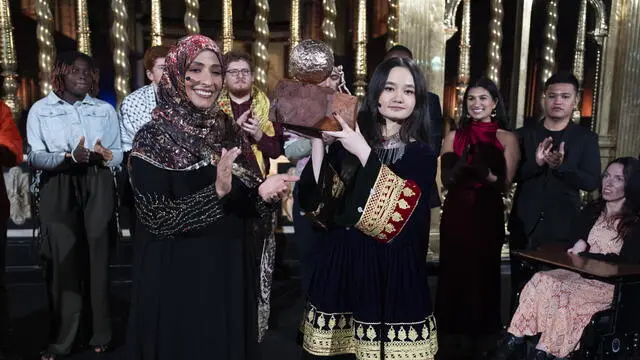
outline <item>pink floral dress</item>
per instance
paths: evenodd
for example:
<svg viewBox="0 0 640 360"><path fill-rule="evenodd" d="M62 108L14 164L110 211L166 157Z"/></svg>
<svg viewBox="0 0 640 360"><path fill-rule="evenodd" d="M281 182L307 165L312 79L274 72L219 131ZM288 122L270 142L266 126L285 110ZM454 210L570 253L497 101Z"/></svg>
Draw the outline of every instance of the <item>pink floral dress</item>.
<svg viewBox="0 0 640 360"><path fill-rule="evenodd" d="M513 317L508 332L516 336L531 336L541 333L537 348L558 357L565 357L577 348L584 329L594 314L610 307L612 303L614 292L614 285L595 280L583 278L580 274L563 269L538 272L525 286L521 293L519 305ZM601 216L592 228L588 236L589 252L594 253L612 253L619 254L623 242L617 236L616 225L607 224Z"/></svg>

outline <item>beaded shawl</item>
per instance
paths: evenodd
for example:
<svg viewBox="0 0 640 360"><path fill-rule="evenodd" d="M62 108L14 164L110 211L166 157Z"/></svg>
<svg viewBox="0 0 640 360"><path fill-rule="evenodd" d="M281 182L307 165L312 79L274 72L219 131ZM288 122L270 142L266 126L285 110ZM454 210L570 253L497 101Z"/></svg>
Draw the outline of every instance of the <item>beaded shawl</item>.
<svg viewBox="0 0 640 360"><path fill-rule="evenodd" d="M242 138L239 127L230 120L218 106L218 102L214 100L214 106L208 109L200 109L194 106L186 94L185 74L192 61L203 51L212 51L223 66L220 49L216 43L208 37L196 34L182 38L169 52L165 59L166 67L158 89L158 103L152 114L152 120L141 128L134 138L132 156L137 156L163 169L184 171L196 169L211 164L216 164L223 148L242 147ZM240 155L234 164L233 173L248 186L254 187L262 180L250 171L246 158Z"/></svg>

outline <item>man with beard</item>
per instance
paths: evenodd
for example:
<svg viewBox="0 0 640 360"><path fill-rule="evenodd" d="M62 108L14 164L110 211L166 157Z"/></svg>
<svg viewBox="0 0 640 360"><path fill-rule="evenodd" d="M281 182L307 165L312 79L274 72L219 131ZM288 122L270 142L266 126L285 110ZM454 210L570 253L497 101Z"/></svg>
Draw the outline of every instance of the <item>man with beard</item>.
<svg viewBox="0 0 640 360"><path fill-rule="evenodd" d="M572 113L578 104L578 80L570 72L560 72L552 76L545 82L543 103L545 116L541 121L517 130L521 149L521 161L516 176L517 188L509 221L510 238L509 242L511 251L527 248L534 248L544 244L570 241L571 224L581 207L580 190L593 191L598 187L601 173L600 153L597 135L589 129L571 121ZM515 308L517 293L532 274L524 268L519 258L511 256L512 308Z"/></svg>
<svg viewBox="0 0 640 360"><path fill-rule="evenodd" d="M269 121L270 102L265 93L253 84L254 79L252 70L253 66L251 58L246 52L231 51L225 54L224 59L225 73L224 86L218 99L219 108L241 128L244 138L241 150L248 163L249 169L257 176L264 178L269 174L270 166L270 158L276 159L283 154L284 137L282 127L278 124ZM268 252L275 246L274 272L273 276L277 278L288 275L288 270L283 263L283 251L286 243L282 237L276 237L274 225L264 228L255 223L256 238L264 240L261 246L264 252ZM276 220L278 215L273 213Z"/></svg>
<svg viewBox="0 0 640 360"><path fill-rule="evenodd" d="M265 93L253 84L252 61L247 53L232 51L225 54L224 62L226 69L224 82L225 86L220 95L219 104L222 110L241 127L248 141L251 145L251 149L242 149L254 171L263 177L269 173L269 158L278 158L283 152L282 128L268 120L270 101Z"/></svg>

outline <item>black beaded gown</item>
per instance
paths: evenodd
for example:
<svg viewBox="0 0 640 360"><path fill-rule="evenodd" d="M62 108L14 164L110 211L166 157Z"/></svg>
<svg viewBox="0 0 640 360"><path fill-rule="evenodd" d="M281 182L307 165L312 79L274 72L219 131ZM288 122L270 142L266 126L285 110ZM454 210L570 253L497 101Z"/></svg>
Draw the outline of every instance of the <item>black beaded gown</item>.
<svg viewBox="0 0 640 360"><path fill-rule="evenodd" d="M232 192L220 200L215 193L215 168L211 165L188 171L165 170L137 157L133 157L131 174L139 221L134 238L135 250L134 273L127 344L127 360L217 359L222 360L247 360L259 358L257 314L257 282L259 269L255 256L259 253L249 223L261 213L268 213L268 209L259 210L257 192L249 189L234 177Z"/></svg>

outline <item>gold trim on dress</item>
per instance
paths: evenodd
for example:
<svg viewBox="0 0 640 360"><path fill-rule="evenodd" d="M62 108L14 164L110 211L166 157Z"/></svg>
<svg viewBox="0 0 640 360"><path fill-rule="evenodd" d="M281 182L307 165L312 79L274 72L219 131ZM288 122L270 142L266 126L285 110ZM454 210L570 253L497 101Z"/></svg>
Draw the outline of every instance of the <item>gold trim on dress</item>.
<svg viewBox="0 0 640 360"><path fill-rule="evenodd" d="M300 330L303 334L302 347L311 354L318 356L331 356L354 353L357 359L375 360L380 359L405 360L414 359L429 360L433 359L438 350L436 322L434 315L429 315L425 320L413 323L400 323L386 324L361 322L353 318L353 314L348 312L342 313L328 313L320 311L309 303L303 317Z"/></svg>
<svg viewBox="0 0 640 360"><path fill-rule="evenodd" d="M389 242L400 233L418 203L421 194L420 190L412 180L404 180L391 171L386 165L382 165L379 173L370 195L367 201L361 216L355 227L367 235L383 242Z"/></svg>
<svg viewBox="0 0 640 360"><path fill-rule="evenodd" d="M327 313L321 312L311 305L308 305L301 323L300 330L303 334L302 347L313 355L326 356L354 353L354 334L352 326L352 313Z"/></svg>

